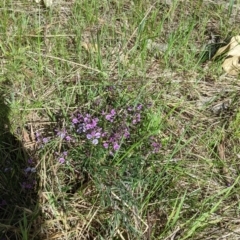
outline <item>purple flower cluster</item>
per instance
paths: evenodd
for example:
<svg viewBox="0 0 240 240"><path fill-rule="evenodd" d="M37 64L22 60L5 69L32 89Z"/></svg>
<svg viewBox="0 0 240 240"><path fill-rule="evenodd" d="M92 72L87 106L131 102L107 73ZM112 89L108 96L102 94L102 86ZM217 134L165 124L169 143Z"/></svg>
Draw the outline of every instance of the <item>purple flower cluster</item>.
<svg viewBox="0 0 240 240"><path fill-rule="evenodd" d="M99 118L95 117L90 114L84 114L76 113L72 118L72 122L77 134L84 136L89 140L90 140L93 145L97 145L100 141L105 149L109 149L111 154L112 154L111 150L115 151L119 150L121 142L123 138L128 138L130 135L128 127L123 128L121 124L113 124L116 119L117 114L115 109L111 109L110 112L102 112L103 119L100 122ZM101 123L103 124L106 119L107 121L104 131L99 125Z"/></svg>
<svg viewBox="0 0 240 240"><path fill-rule="evenodd" d="M61 150L56 153L55 155L59 163L64 164L68 156L67 150L80 146L88 147L87 142L96 147L90 149L93 151L99 152L100 147L101 148L108 151L110 155L114 155L114 152L118 151L122 145L123 148L141 134L142 134L140 123L145 118L144 111L148 106L144 107L141 103L133 106L129 106L122 108L119 107L118 109L108 106L108 109L101 109L97 112L102 112L102 114L91 114L88 112L78 110L72 113L70 120L72 125L65 125L65 127L61 129L55 130L57 136L61 141ZM158 153L161 145L158 141L153 138L149 141L151 149L151 153ZM37 142L42 146L48 142L51 138L44 138L40 133L36 133Z"/></svg>
<svg viewBox="0 0 240 240"><path fill-rule="evenodd" d="M128 127L123 125L121 125L115 128L113 126L112 130L111 127L107 133L106 131L103 137L103 147L106 149L110 149L110 154L112 155L111 149L113 149L115 151L119 150L121 142L124 142L124 140L130 137L130 131Z"/></svg>
<svg viewBox="0 0 240 240"><path fill-rule="evenodd" d="M90 115L91 114L86 114L84 115L77 113L76 116L73 116L72 121L73 124L77 134L83 134L85 135L87 139L91 141L93 145L97 145L99 143L99 139L100 139L103 133L102 132L102 127L101 129L98 125L99 119Z"/></svg>
<svg viewBox="0 0 240 240"><path fill-rule="evenodd" d="M103 112L102 115L105 115L105 119L108 121L113 122L115 117L116 112L115 109L113 109L109 112L111 113L107 113Z"/></svg>

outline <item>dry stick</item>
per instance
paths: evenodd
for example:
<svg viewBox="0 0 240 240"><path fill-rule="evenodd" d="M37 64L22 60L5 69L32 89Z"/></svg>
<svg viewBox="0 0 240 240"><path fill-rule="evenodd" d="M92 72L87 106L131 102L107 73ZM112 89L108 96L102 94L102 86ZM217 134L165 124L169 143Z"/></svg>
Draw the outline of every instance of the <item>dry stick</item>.
<svg viewBox="0 0 240 240"><path fill-rule="evenodd" d="M124 51L127 47L130 42L138 30L138 27L137 27L132 34L125 45L122 49L119 54L119 57L123 55ZM152 5L150 6L152 7L150 7L145 15L138 26L142 24L143 22L147 17L156 3L156 2ZM115 60L112 64L110 68L110 72L112 72L116 65L118 61L119 60Z"/></svg>
<svg viewBox="0 0 240 240"><path fill-rule="evenodd" d="M117 232L121 239L124 240L125 240L125 239L119 229L118 228Z"/></svg>
<svg viewBox="0 0 240 240"><path fill-rule="evenodd" d="M30 54L37 55L42 57L47 58L58 60L60 61L69 63L74 65L79 66L83 68L88 69L94 71L98 73L103 73L103 72L97 69L93 68L90 67L82 64L78 63L68 60L58 57L48 55L40 54L30 51L27 52Z"/></svg>

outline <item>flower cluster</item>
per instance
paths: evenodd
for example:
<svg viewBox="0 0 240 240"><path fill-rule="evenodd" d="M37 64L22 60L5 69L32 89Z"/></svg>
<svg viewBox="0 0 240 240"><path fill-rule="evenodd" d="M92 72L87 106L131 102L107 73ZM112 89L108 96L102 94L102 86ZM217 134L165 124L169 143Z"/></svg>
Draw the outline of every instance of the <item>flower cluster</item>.
<svg viewBox="0 0 240 240"><path fill-rule="evenodd" d="M71 125L65 124L65 127L55 130L57 136L61 141L61 149L55 155L59 163L63 164L67 161L69 151L77 146L83 146L88 148L89 144L93 146L92 150L95 149L97 153L99 148L107 152L111 155L123 148L133 141L135 137L139 137L138 134L142 132L137 130L141 128L141 123L145 116L144 111L148 106L147 104L145 108L143 104L138 104L134 106L127 106L123 108L114 108L110 106L106 109L102 109L101 113L93 114L80 110L75 111L70 118ZM149 141L152 149L151 153L158 153L161 145L158 141L153 138ZM43 136L37 132L36 136L37 142L42 146L52 139L51 138ZM69 121L64 122L68 123Z"/></svg>
<svg viewBox="0 0 240 240"><path fill-rule="evenodd" d="M102 127L101 129L98 125L99 120L97 117L93 117L89 114L81 115L83 114L77 113L76 116L73 116L72 121L73 124L77 134L85 134L87 139L91 141L93 145L97 145L99 143L99 139L102 135Z"/></svg>
<svg viewBox="0 0 240 240"><path fill-rule="evenodd" d="M100 141L104 149L109 149L109 153L112 155L112 151L119 151L122 140L130 137L129 127L127 127L125 121L117 121L117 111L114 109L112 109L108 112L103 111L101 117L101 122L98 117L95 117L88 113L83 115L79 113L74 114L72 118L72 122L76 131L77 135L85 136L89 140L90 140L93 145L97 145ZM124 119L119 119L122 120Z"/></svg>

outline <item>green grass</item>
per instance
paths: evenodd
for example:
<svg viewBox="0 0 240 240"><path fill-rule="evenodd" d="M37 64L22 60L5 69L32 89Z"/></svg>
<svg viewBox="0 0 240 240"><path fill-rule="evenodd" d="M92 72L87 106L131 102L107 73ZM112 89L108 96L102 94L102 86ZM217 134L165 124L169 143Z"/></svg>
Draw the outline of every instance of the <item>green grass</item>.
<svg viewBox="0 0 240 240"><path fill-rule="evenodd" d="M118 1L78 1L54 2L53 7L48 8L34 2L5 0L0 5L0 51L1 113L0 152L1 159L0 204L0 239L182 239L238 239L240 234L238 226L240 208L239 203L239 126L239 77L230 77L224 74L221 68L221 61L200 63L201 52L211 33L220 35L223 39L238 34L239 14L237 8L238 1L227 1L219 3L198 0L194 1L173 0L169 5L160 0ZM102 146L104 139L100 138L96 147L82 132L79 136L72 126L71 120L77 110L84 115L88 113L95 118L99 118L99 127L121 133L119 126L129 127L131 134L130 138L119 137L118 142L120 148L112 155ZM140 123L131 124L137 112L129 112L128 107L143 105ZM56 136L56 131L65 128L75 141L69 143ZM113 123L107 121L102 114L103 110L108 113L114 108L117 112ZM42 148L36 141L36 132L50 139ZM153 140L161 144L161 148L155 154L150 144ZM61 164L58 160L63 151L69 151L65 163ZM33 189L23 189L23 184L30 181L35 183ZM36 168L36 172L24 173L27 167Z"/></svg>

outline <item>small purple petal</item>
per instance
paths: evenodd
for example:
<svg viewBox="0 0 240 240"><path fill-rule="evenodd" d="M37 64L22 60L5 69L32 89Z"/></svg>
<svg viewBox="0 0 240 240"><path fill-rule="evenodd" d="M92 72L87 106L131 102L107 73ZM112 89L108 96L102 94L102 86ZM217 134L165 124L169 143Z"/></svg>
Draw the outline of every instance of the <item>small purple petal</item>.
<svg viewBox="0 0 240 240"><path fill-rule="evenodd" d="M113 146L113 149L116 151L121 147L118 145L119 144L115 142Z"/></svg>
<svg viewBox="0 0 240 240"><path fill-rule="evenodd" d="M66 136L65 138L68 142L72 140L73 139L69 136Z"/></svg>
<svg viewBox="0 0 240 240"><path fill-rule="evenodd" d="M62 131L57 131L57 136L59 136L62 140L66 135L66 131L64 130Z"/></svg>
<svg viewBox="0 0 240 240"><path fill-rule="evenodd" d="M107 136L107 132L105 132L100 135L103 137Z"/></svg>
<svg viewBox="0 0 240 240"><path fill-rule="evenodd" d="M141 114L139 112L136 116L136 117L139 122L141 118Z"/></svg>
<svg viewBox="0 0 240 240"><path fill-rule="evenodd" d="M87 136L87 139L92 139L93 138L92 134L87 134L86 138Z"/></svg>
<svg viewBox="0 0 240 240"><path fill-rule="evenodd" d="M77 118L73 118L72 121L72 123L77 124L79 122Z"/></svg>
<svg viewBox="0 0 240 240"><path fill-rule="evenodd" d="M89 130L94 128L95 126L92 124L86 124L86 130Z"/></svg>
<svg viewBox="0 0 240 240"><path fill-rule="evenodd" d="M106 120L111 121L112 115L109 114L105 116Z"/></svg>
<svg viewBox="0 0 240 240"><path fill-rule="evenodd" d="M112 117L113 116L117 113L116 112L113 108L110 113L111 113Z"/></svg>
<svg viewBox="0 0 240 240"><path fill-rule="evenodd" d="M94 136L96 137L94 138L100 138L101 137L101 133L97 132L97 134L96 132Z"/></svg>
<svg viewBox="0 0 240 240"><path fill-rule="evenodd" d="M158 144L155 142L154 141L151 145L154 147L157 147Z"/></svg>
<svg viewBox="0 0 240 240"><path fill-rule="evenodd" d="M94 118L92 121L92 125L95 126L97 126L97 124L99 120L98 118Z"/></svg>
<svg viewBox="0 0 240 240"><path fill-rule="evenodd" d="M40 133L36 132L36 134L35 134L38 139L41 135Z"/></svg>
<svg viewBox="0 0 240 240"><path fill-rule="evenodd" d="M105 143L104 141L103 146L106 150L109 146L110 145L106 142Z"/></svg>
<svg viewBox="0 0 240 240"><path fill-rule="evenodd" d="M49 143L49 138L46 137L42 139L42 142L46 144L48 141Z"/></svg>
<svg viewBox="0 0 240 240"><path fill-rule="evenodd" d="M98 139L95 139L91 142L95 145L99 144L98 143Z"/></svg>
<svg viewBox="0 0 240 240"><path fill-rule="evenodd" d="M124 137L127 138L131 135L130 134L127 128L126 130L125 128L124 133Z"/></svg>
<svg viewBox="0 0 240 240"><path fill-rule="evenodd" d="M151 144L153 148L153 152L152 150L153 153L158 153L161 147L161 144L156 142L154 142Z"/></svg>
<svg viewBox="0 0 240 240"><path fill-rule="evenodd" d="M62 157L61 157L58 159L61 164L63 164L65 161L66 160Z"/></svg>
<svg viewBox="0 0 240 240"><path fill-rule="evenodd" d="M143 105L142 104L138 104L137 106L137 110L140 111L142 109Z"/></svg>

